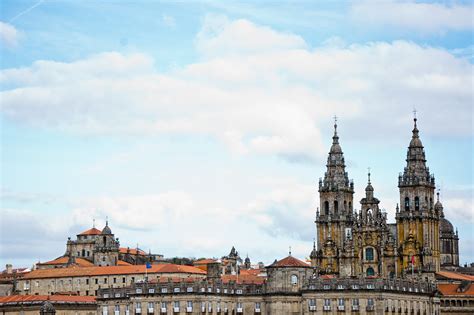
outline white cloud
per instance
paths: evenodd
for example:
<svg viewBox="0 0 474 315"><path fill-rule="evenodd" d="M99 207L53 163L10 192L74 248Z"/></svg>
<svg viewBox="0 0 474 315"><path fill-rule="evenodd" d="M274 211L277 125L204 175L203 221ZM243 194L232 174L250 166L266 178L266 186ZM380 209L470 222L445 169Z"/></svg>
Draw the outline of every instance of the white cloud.
<svg viewBox="0 0 474 315"><path fill-rule="evenodd" d="M176 23L174 17L169 15L163 14L162 17L162 21L164 25L171 28L176 26Z"/></svg>
<svg viewBox="0 0 474 315"><path fill-rule="evenodd" d="M3 22L0 21L0 43L6 47L11 48L13 48L17 46L19 39L20 33L13 25Z"/></svg>
<svg viewBox="0 0 474 315"><path fill-rule="evenodd" d="M397 27L402 29L413 30L425 33L470 30L474 29L474 11L472 5L428 3L423 3L412 1L398 1L394 0L378 1L372 1L365 0L361 1L354 1L351 10L351 16L358 22L364 24L384 25Z"/></svg>
<svg viewBox="0 0 474 315"><path fill-rule="evenodd" d="M169 133L209 135L220 141L233 151L242 154L273 154L294 161L320 160L327 150L322 141L321 128L329 131L327 122L334 113L342 117L343 124L355 123L351 136L365 137L369 131L375 139L393 137L400 128L410 125L409 116L414 103L422 113L423 133L468 134L472 132L472 66L465 58L459 58L440 48L424 47L407 41L380 42L357 45L346 45L340 41L329 40L323 47L309 49L301 37L281 32L243 20L230 21L222 17L208 16L195 44L206 58L167 73L158 72L149 56L142 54L123 55L115 52L103 53L73 62L38 61L29 67L8 69L0 71L0 83L6 88L1 93L3 114L10 119L45 127L61 128L75 132L140 135Z"/></svg>

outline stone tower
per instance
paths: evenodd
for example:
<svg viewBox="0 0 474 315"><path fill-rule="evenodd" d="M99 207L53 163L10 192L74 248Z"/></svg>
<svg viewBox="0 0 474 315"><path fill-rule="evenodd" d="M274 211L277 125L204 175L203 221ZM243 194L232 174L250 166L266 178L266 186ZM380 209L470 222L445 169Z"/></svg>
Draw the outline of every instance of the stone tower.
<svg viewBox="0 0 474 315"><path fill-rule="evenodd" d="M113 233L108 225L108 221L106 221L106 225L103 229L100 235L97 237L94 249L94 264L98 266L113 266L117 265L119 256L119 243L118 239L115 239Z"/></svg>
<svg viewBox="0 0 474 315"><path fill-rule="evenodd" d="M440 214L440 258L441 268L451 270L455 270L459 265L459 249L458 245L459 239L457 229L455 233L453 226L450 221L445 218L443 206L439 199L439 191L437 194L437 201L435 205L435 211L438 211Z"/></svg>
<svg viewBox="0 0 474 315"><path fill-rule="evenodd" d="M400 209L396 214L398 249L399 258L397 270L402 273L421 272L433 276L434 272L439 271L440 264L439 222L440 216L439 212L435 210L433 201L435 186L435 179L426 165L425 151L419 136L419 131L417 127L417 120L415 116L411 140L408 149L406 161L407 165L404 169L404 173L399 175L398 184L400 196Z"/></svg>
<svg viewBox="0 0 474 315"><path fill-rule="evenodd" d="M347 172L345 170L345 162L339 139L337 132L337 121L335 121L334 128L333 142L329 152L327 163L327 171L325 172L324 179L319 179L320 210L317 214L316 220L317 232L317 243L319 251L319 265L322 271L328 273L339 273L339 263L337 258L339 250L343 247L345 235L350 232L352 225L353 200L354 188L353 182L349 180Z"/></svg>

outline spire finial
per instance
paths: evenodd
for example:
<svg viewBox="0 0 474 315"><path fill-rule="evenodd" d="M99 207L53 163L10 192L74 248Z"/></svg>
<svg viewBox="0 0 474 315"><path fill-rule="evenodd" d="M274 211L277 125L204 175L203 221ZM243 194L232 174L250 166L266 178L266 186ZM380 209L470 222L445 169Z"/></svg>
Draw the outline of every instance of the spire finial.
<svg viewBox="0 0 474 315"><path fill-rule="evenodd" d="M371 169L372 168L368 167L368 184L371 184L371 179L370 181L371 172L370 174Z"/></svg>
<svg viewBox="0 0 474 315"><path fill-rule="evenodd" d="M95 228L95 218L93 218L93 228Z"/></svg>
<svg viewBox="0 0 474 315"><path fill-rule="evenodd" d="M106 226L108 226L108 216L106 216Z"/></svg>
<svg viewBox="0 0 474 315"><path fill-rule="evenodd" d="M439 202L440 189L438 187L437 194L437 202Z"/></svg>
<svg viewBox="0 0 474 315"><path fill-rule="evenodd" d="M291 246L289 246L289 256L291 256Z"/></svg>
<svg viewBox="0 0 474 315"><path fill-rule="evenodd" d="M313 249L316 249L316 242L314 237L313 240Z"/></svg>
<svg viewBox="0 0 474 315"><path fill-rule="evenodd" d="M413 112L414 122L414 129L417 129L417 111L415 107L414 108Z"/></svg>

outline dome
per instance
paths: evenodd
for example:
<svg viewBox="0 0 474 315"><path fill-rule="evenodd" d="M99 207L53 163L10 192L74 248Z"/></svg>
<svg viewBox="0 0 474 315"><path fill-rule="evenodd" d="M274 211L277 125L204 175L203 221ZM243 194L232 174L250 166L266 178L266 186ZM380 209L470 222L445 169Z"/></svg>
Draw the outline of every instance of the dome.
<svg viewBox="0 0 474 315"><path fill-rule="evenodd" d="M108 221L106 221L106 225L103 229L101 233L102 234L108 234L108 235L112 234L112 232L109 226L108 225Z"/></svg>
<svg viewBox="0 0 474 315"><path fill-rule="evenodd" d="M440 229L441 233L454 233L454 229L452 224L447 219L443 218L441 218L440 221Z"/></svg>

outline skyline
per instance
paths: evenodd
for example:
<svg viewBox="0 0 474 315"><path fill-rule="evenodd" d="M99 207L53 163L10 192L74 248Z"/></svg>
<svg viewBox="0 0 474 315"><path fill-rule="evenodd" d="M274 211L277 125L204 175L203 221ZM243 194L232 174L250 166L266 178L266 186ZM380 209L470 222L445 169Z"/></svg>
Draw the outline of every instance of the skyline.
<svg viewBox="0 0 474 315"><path fill-rule="evenodd" d="M316 182L323 177L333 129L333 115L338 116L338 131L349 175L355 183L354 207L359 210L370 166L372 184L390 223L394 222L395 206L398 201L397 179L404 166L413 123L413 109L417 109L418 123L430 170L435 176L446 216L460 232L460 263L474 262L473 225L473 80L472 4L468 1L444 2L387 1L375 6L368 1L323 2L317 7L305 1L280 3L202 2L183 3L142 1L125 5L116 2L4 1L0 15L1 60L1 104L2 155L0 263L29 267L39 259L43 262L63 254L67 238L90 228L94 219L100 228L108 215L110 226L123 247L140 247L166 256L219 257L227 254L232 246L255 261L269 262L287 255L289 245L296 257L308 257L316 234L314 218L319 202ZM400 22L395 17L408 9L413 13Z"/></svg>

